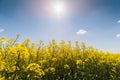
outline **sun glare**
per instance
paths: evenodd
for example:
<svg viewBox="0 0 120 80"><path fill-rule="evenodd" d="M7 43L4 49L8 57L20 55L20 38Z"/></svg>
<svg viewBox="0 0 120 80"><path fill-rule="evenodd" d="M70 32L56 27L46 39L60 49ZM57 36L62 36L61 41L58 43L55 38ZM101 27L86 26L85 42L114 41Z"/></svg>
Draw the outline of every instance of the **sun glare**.
<svg viewBox="0 0 120 80"><path fill-rule="evenodd" d="M54 14L58 16L62 16L65 12L65 5L62 3L60 2L56 2L58 3L53 4L53 10Z"/></svg>

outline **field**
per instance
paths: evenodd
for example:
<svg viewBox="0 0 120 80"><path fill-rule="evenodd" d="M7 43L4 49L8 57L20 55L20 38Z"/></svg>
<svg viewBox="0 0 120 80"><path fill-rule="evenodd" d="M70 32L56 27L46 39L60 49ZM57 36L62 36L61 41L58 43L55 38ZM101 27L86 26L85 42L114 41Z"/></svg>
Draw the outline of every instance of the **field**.
<svg viewBox="0 0 120 80"><path fill-rule="evenodd" d="M71 41L66 42L63 40L59 43L58 43L54 40L50 41L48 45L44 45L44 43L41 39L38 44L30 42L30 39L27 39L21 43L17 43L17 40L19 36L19 34L16 39L16 40L9 39L3 38L5 37L0 38L0 80L120 80L120 54L114 54L107 52L100 51L96 49L95 49L91 46L85 46L84 42L80 43L77 41L75 42L75 46L73 46L71 45Z"/></svg>

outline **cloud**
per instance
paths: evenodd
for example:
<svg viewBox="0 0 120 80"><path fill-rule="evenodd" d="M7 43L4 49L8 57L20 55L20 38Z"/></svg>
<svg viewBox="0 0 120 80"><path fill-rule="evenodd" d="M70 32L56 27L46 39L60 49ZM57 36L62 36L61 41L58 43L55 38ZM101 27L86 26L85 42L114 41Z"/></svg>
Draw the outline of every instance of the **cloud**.
<svg viewBox="0 0 120 80"><path fill-rule="evenodd" d="M118 20L117 23L120 23L120 20Z"/></svg>
<svg viewBox="0 0 120 80"><path fill-rule="evenodd" d="M77 32L75 33L78 35L83 35L87 33L87 31L83 29L81 29Z"/></svg>
<svg viewBox="0 0 120 80"><path fill-rule="evenodd" d="M4 29L0 29L0 33L6 31Z"/></svg>
<svg viewBox="0 0 120 80"><path fill-rule="evenodd" d="M120 38L120 34L117 34L116 37L119 38Z"/></svg>

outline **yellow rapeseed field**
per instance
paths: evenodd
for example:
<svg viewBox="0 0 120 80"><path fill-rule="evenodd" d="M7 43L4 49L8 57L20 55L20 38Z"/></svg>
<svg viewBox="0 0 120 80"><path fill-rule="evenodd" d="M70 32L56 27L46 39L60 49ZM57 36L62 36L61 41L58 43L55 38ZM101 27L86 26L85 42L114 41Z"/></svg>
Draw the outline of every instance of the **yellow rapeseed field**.
<svg viewBox="0 0 120 80"><path fill-rule="evenodd" d="M120 80L120 54L114 54L97 50L98 49L95 49L91 46L85 46L84 42L80 43L77 41L75 42L75 46L72 46L71 41L66 42L63 40L59 43L58 43L54 40L50 41L48 45L44 45L44 41L40 40L39 43L34 43L30 42L30 39L27 39L21 43L17 43L16 41L18 40L7 39L3 37L1 38L0 39L0 80ZM16 36L19 37L19 36L20 35Z"/></svg>

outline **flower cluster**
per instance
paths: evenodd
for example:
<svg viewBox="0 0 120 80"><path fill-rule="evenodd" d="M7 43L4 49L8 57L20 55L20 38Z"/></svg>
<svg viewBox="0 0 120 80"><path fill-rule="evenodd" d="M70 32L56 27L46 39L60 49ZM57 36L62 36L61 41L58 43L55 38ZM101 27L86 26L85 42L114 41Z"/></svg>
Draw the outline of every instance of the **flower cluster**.
<svg viewBox="0 0 120 80"><path fill-rule="evenodd" d="M82 42L80 45L78 41L75 42L75 46L72 46L71 41L69 41L66 43L63 39L59 44L54 40L52 40L48 45L44 45L44 41L42 40L39 41L39 43L32 43L31 44L30 39L27 39L21 43L18 43L11 39L9 40L3 37L4 38L0 38L0 80L120 80L120 54L114 54L107 52L100 51L96 49L95 49L91 46L85 46L84 42L83 44ZM19 37L18 35L17 38ZM4 40L4 45L3 43Z"/></svg>

